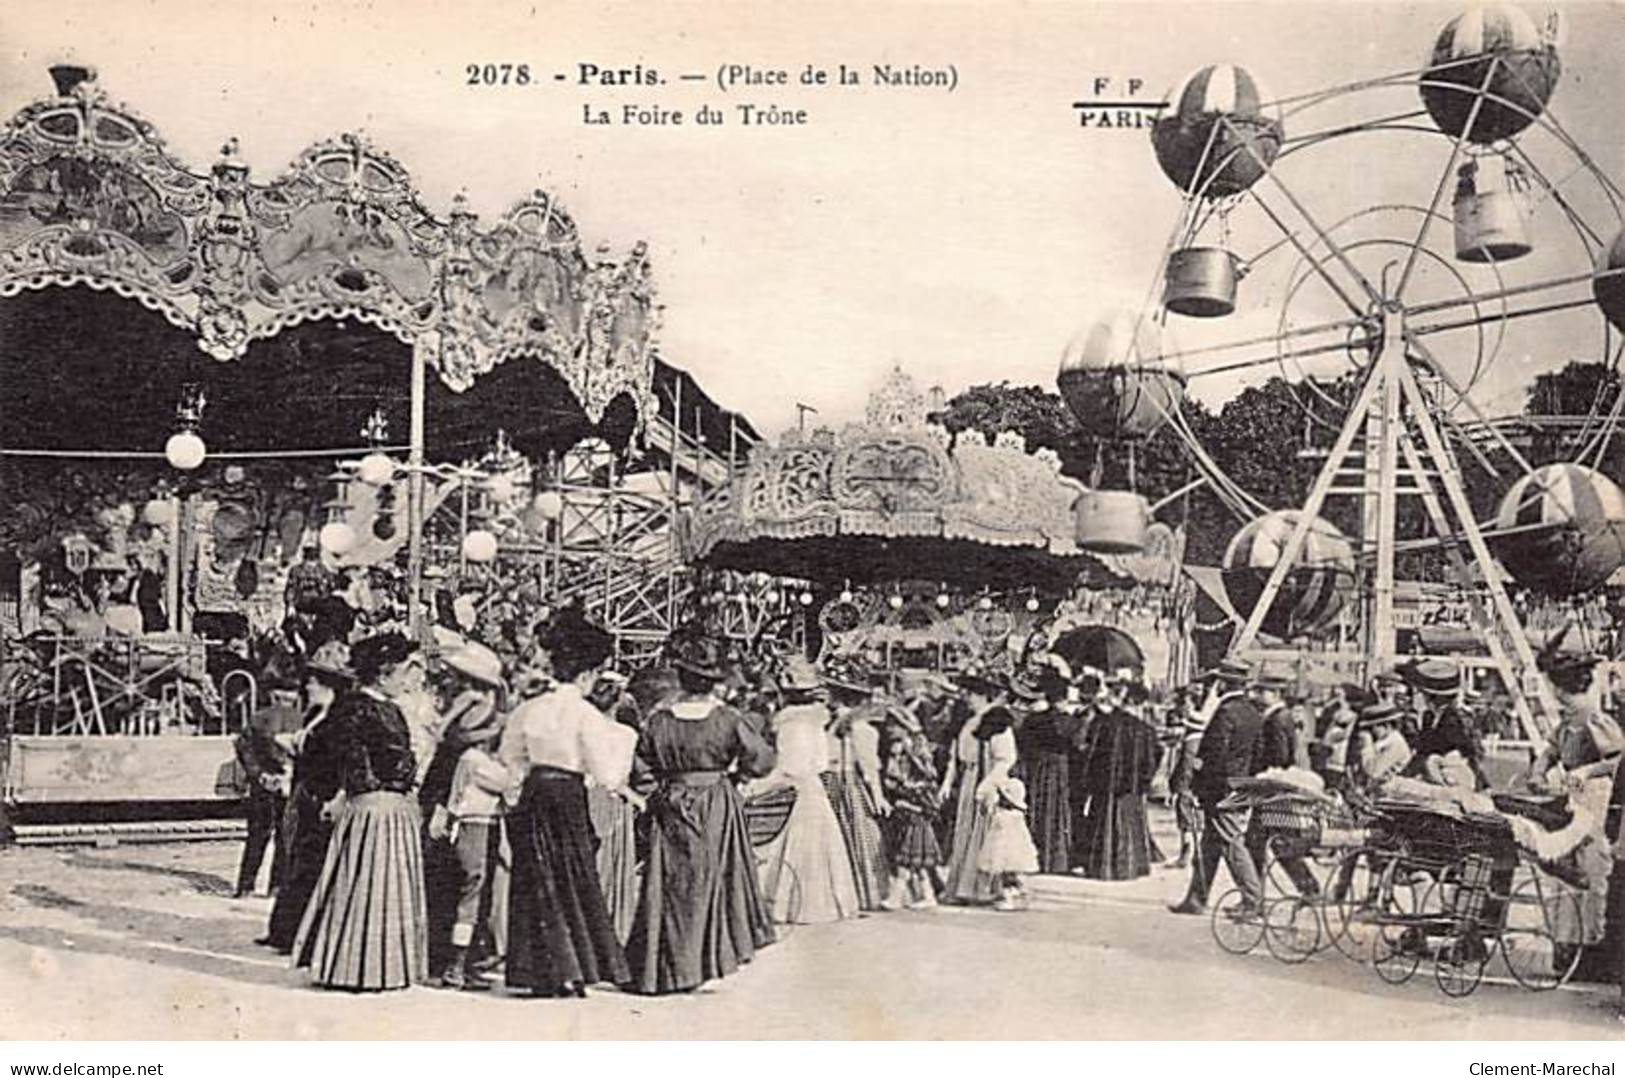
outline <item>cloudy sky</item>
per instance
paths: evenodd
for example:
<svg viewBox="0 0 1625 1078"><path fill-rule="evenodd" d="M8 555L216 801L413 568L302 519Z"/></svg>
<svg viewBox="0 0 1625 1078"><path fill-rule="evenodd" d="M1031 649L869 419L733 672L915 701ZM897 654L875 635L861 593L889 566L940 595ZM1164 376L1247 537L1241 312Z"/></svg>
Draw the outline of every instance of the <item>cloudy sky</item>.
<svg viewBox="0 0 1625 1078"><path fill-rule="evenodd" d="M1112 79L1102 96L1122 97L1131 78L1156 99L1205 62L1243 64L1276 97L1418 68L1454 6L1387 3L1285 4L842 3L733 5L491 2L122 3L9 0L0 11L0 110L13 111L48 91L47 64L67 57L97 66L102 87L154 123L180 159L205 168L227 136L237 136L258 180L271 179L314 140L360 129L408 166L429 207L442 212L460 188L487 220L537 185L562 197L590 244L650 242L664 306L663 352L769 433L791 424L799 400L837 421L855 414L870 388L895 363L950 392L979 381L1051 384L1061 349L1078 328L1112 304L1141 304L1179 211L1179 195L1157 169L1145 130L1081 130L1072 102L1095 96L1094 79ZM1324 224L1356 214L1374 274L1420 218L1373 207L1426 205L1450 152L1444 139L1400 134L1333 141L1282 165L1281 177ZM1615 46L1625 37L1625 8L1596 4L1563 6L1565 71L1552 110L1607 174L1625 178L1614 103L1625 97ZM1530 372L1601 351L1601 320L1587 310L1510 332L1474 390L1490 410L1510 410ZM1320 316L1325 297L1303 289L1284 310L1293 261L1278 251L1242 283L1242 311L1222 324L1180 327L1196 344ZM1504 269L1506 284L1585 269L1587 253L1547 200L1535 215L1537 254ZM1531 136L1529 150L1600 232L1612 233L1619 221L1587 173L1548 136ZM1414 89L1395 97L1337 101L1300 122L1319 126L1415 108ZM619 112L628 103L683 110L684 126L584 125L584 106ZM875 64L955 70L956 90L873 86ZM608 87L577 84L579 65L654 68L666 85ZM729 63L790 72L792 86L718 89L715 72ZM746 102L808 111L807 126L744 128L733 106ZM1273 233L1250 206L1233 215L1231 241L1246 256L1267 248ZM469 65L529 63L532 86L468 86ZM858 70L862 86L807 88L794 84L803 67ZM723 127L695 127L692 113L704 103L728 110ZM1200 381L1210 400L1235 391L1236 377ZM1440 296L1454 287L1445 267L1428 263ZM1479 353L1470 341L1456 361L1470 370ZM1433 245L1448 251L1448 222Z"/></svg>

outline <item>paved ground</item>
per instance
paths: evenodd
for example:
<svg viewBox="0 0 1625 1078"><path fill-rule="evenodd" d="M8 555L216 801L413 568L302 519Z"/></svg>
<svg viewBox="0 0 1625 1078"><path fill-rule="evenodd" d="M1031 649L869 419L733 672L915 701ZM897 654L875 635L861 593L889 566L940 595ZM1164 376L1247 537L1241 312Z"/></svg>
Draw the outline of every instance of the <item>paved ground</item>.
<svg viewBox="0 0 1625 1078"><path fill-rule="evenodd" d="M1522 1039L1615 1038L1612 994L1598 989L1536 994L1488 983L1466 1001L1450 1001L1423 975L1398 989L1333 953L1290 968L1264 955L1236 958L1216 949L1204 920L1167 915L1161 903L1180 889L1183 874L1162 873L1125 885L1052 880L1039 886L1040 908L1017 914L959 909L879 915L839 925L800 928L735 977L693 996L650 999L604 990L581 1002L447 994L427 987L369 998L320 992L251 941L262 929L268 901L228 897L237 849L226 842L0 851L0 1006L6 1037L19 1039L354 1038L1152 1038Z"/></svg>

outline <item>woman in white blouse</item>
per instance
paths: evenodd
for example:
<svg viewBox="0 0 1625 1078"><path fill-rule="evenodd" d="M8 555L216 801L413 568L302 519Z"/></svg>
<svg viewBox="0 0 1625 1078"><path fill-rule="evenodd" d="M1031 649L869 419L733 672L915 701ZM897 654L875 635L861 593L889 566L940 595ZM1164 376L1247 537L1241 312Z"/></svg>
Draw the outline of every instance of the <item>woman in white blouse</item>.
<svg viewBox="0 0 1625 1078"><path fill-rule="evenodd" d="M637 739L636 733L603 715L585 696L612 650L609 634L582 619L572 607L546 626L539 642L549 653L556 682L550 690L524 703L508 717L499 754L514 783L507 823L513 859L510 887L507 985L545 997L583 997L589 983L625 983L631 975L598 879L594 836L587 807L586 778L609 790L625 790Z"/></svg>

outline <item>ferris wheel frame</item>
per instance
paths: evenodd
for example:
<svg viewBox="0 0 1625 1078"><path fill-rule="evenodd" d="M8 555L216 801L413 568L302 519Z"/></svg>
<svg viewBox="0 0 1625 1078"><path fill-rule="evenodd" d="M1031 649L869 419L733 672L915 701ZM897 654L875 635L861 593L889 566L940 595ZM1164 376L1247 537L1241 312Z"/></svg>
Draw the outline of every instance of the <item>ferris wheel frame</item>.
<svg viewBox="0 0 1625 1078"><path fill-rule="evenodd" d="M1164 362L1265 347L1271 355L1184 372L1187 378L1342 351L1368 356L1352 403L1289 539L1230 651L1243 657L1254 651L1262 624L1289 573L1298 566L1310 529L1328 495L1353 493L1364 505L1360 558L1372 568L1359 574L1364 628L1363 665L1368 678L1391 670L1397 660L1394 621L1396 500L1401 494L1418 496L1459 581L1524 728L1533 740L1542 741L1558 715L1556 701L1534 669L1534 656L1462 486L1459 465L1442 426L1454 425L1416 373L1420 369L1456 395L1521 470L1533 468L1469 395L1478 373L1461 385L1439 361L1424 338L1498 322L1502 337L1509 321L1595 305L1595 297L1531 303L1545 294L1623 272L1595 268L1610 239L1590 227L1561 189L1577 176L1588 175L1604 198L1615 235L1625 221L1625 197L1544 104L1536 111L1491 90L1500 72L1523 78L1500 54L1481 54L1415 71L1355 82L1261 104L1286 119L1318 105L1377 88L1439 89L1471 97L1466 120L1454 136L1437 125L1409 122L1431 113L1426 107L1288 138L1281 127L1278 152L1262 153L1254 133L1238 128L1226 113L1216 113L1146 300L1160 323L1168 320L1161 298L1171 255L1231 205L1249 201L1282 235L1270 249L1295 248L1302 274L1290 292L1317 277L1349 316L1308 326L1286 327L1291 294L1282 298L1276 333L1163 355ZM1464 284L1460 297L1407 304L1406 296L1423 257L1438 258L1426 242L1440 221L1458 167L1479 145L1470 138L1487 103L1512 111L1527 121L1514 136L1532 130L1547 132L1578 165L1554 183L1515 138L1496 139L1476 151L1513 154L1564 216L1590 263L1586 271L1507 285L1496 258L1484 260L1496 275L1496 287L1483 291ZM1394 284L1363 274L1335 233L1345 222L1378 207L1367 207L1325 228L1275 168L1281 160L1343 137L1383 130L1413 131L1450 140L1450 153L1426 206L1411 207L1421 218ZM1219 200L1209 190L1240 154L1248 154L1261 174L1254 182ZM1476 87L1437 78L1444 69L1484 62L1484 74ZM1365 442L1358 487L1336 486L1358 438ZM1295 213L1303 233L1257 191L1265 185ZM1172 426L1209 466L1187 425L1171 416ZM1602 358L1619 360L1604 319ZM1222 134L1233 145L1222 158L1208 161ZM1241 507L1262 505L1237 487L1231 492ZM1473 583L1468 556L1480 571L1481 589ZM1465 442L1485 466L1494 468L1470 441Z"/></svg>

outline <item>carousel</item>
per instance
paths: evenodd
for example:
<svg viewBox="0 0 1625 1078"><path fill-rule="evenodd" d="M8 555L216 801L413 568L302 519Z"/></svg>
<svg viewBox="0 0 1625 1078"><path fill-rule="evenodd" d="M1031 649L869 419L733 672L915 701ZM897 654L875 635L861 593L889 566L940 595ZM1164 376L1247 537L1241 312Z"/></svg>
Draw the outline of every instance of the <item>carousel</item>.
<svg viewBox="0 0 1625 1078"><path fill-rule="evenodd" d="M493 222L481 222L460 197L440 213L424 206L402 164L356 135L314 144L274 180L258 182L232 140L208 169L177 162L151 125L98 90L91 68L52 67L56 93L17 112L0 139L0 352L5 437L0 440L0 655L4 666L5 804L16 807L90 801L205 801L229 794L230 735L258 702L259 648L285 635L306 590L346 595L362 617L422 634L439 622L491 629L496 564L529 555L540 587L559 593L582 568L571 537L650 573L671 570L671 557L621 557L621 531L602 523L619 462L650 468L670 457L669 481L639 513L615 512L647 532L669 529L686 477L719 467L704 432L684 433L683 374L655 357L653 272L643 243L619 255L584 250L574 221L549 193L534 191Z"/></svg>
<svg viewBox="0 0 1625 1078"><path fill-rule="evenodd" d="M925 393L899 368L871 395L864 418L837 431L793 429L773 445L758 445L722 500L694 515L687 542L692 559L708 569L802 581L804 586L774 589L778 601L797 610L798 639L814 657L856 656L900 676L980 667L1009 668L1026 653L1086 624L1122 625L1144 644L1153 679L1174 677L1185 656L1178 605L1180 541L1174 530L1150 522L1136 509L1127 517L1102 507L1097 493L1060 471L1060 459L1048 451L1029 452L1015 432L950 431L940 422L941 390ZM1108 554L1102 536L1109 531L1119 538Z"/></svg>

